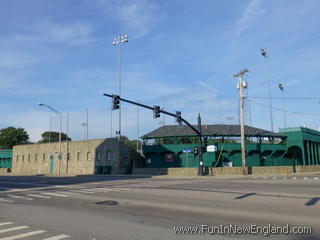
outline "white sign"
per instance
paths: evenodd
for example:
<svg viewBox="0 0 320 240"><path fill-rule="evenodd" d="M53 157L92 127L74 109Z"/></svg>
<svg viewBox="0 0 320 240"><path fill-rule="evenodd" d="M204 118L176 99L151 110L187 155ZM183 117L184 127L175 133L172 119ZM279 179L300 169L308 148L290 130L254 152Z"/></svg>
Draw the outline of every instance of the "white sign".
<svg viewBox="0 0 320 240"><path fill-rule="evenodd" d="M216 152L217 150L217 146L215 145L208 145L207 148L207 152Z"/></svg>
<svg viewBox="0 0 320 240"><path fill-rule="evenodd" d="M191 153L191 149L185 149L184 148L183 153Z"/></svg>

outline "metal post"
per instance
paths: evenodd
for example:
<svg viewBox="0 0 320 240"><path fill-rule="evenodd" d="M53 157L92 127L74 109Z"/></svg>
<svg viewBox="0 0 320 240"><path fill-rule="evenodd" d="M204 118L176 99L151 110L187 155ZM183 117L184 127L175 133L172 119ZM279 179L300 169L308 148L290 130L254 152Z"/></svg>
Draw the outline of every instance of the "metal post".
<svg viewBox="0 0 320 240"><path fill-rule="evenodd" d="M42 103L37 104L40 106L45 106L47 107L51 110L60 118L59 135L59 147L58 164L58 174L60 174L60 159L62 158L61 155L61 140L62 124L62 113L56 110L50 106Z"/></svg>
<svg viewBox="0 0 320 240"><path fill-rule="evenodd" d="M50 121L49 134L49 144L51 141L51 129L52 121L52 117L50 113Z"/></svg>
<svg viewBox="0 0 320 240"><path fill-rule="evenodd" d="M287 128L286 112L286 102L285 97L285 93L283 90L283 100L284 114L284 120L285 128Z"/></svg>
<svg viewBox="0 0 320 240"><path fill-rule="evenodd" d="M243 103L244 99L243 88L244 87L243 76L245 73L249 71L248 69L244 69L244 70L233 76L238 77L239 77L240 81L239 83L240 97L240 123L241 141L241 147L242 165L242 169L243 175L245 175L247 174L246 169L246 165L245 146L245 142L244 123L244 107Z"/></svg>
<svg viewBox="0 0 320 240"><path fill-rule="evenodd" d="M139 142L138 144L139 134L139 106L137 106L137 136L136 149L137 153L139 149Z"/></svg>
<svg viewBox="0 0 320 240"><path fill-rule="evenodd" d="M267 50L265 49L261 49L261 53L263 57L264 56L266 60L266 65L268 80L268 90L269 100L270 116L271 131L273 132L274 130L273 125L273 121L272 104L272 88L271 90L272 83L270 75L269 63L269 59L267 54Z"/></svg>
<svg viewBox="0 0 320 240"><path fill-rule="evenodd" d="M113 130L112 121L113 123L112 114L112 110L110 110L110 136L112 139L113 135Z"/></svg>
<svg viewBox="0 0 320 240"><path fill-rule="evenodd" d="M203 174L203 152L202 145L203 147L202 140L202 134L201 117L199 112L198 117L198 130L200 134L199 135L199 164L198 175L202 176Z"/></svg>
<svg viewBox="0 0 320 240"><path fill-rule="evenodd" d="M86 110L86 124L87 122L86 127L86 138L88 142L88 131L89 133L88 128L89 124L88 123L88 107Z"/></svg>
<svg viewBox="0 0 320 240"><path fill-rule="evenodd" d="M112 43L112 44L117 46L118 62L118 78L119 92L119 96L121 96L121 45L124 43L128 42L128 35L118 35L114 40ZM120 142L121 132L121 106L119 109L119 124L118 139Z"/></svg>
<svg viewBox="0 0 320 240"><path fill-rule="evenodd" d="M58 165L58 173L60 176L60 162L62 158L61 153L61 140L62 124L62 113L60 113L60 120L59 135L59 150Z"/></svg>
<svg viewBox="0 0 320 240"><path fill-rule="evenodd" d="M284 126L285 130L287 128L286 117L286 109L285 94L284 87L282 83L279 83L278 86L281 91L283 95L283 106L284 122Z"/></svg>
<svg viewBox="0 0 320 240"><path fill-rule="evenodd" d="M121 44L118 44L118 74L119 80L118 78L119 83L118 81L119 87L119 96L121 96ZM121 134L121 105L120 107L121 101L119 104L120 109L119 107L118 111L119 109L119 130L118 139L120 142Z"/></svg>
<svg viewBox="0 0 320 240"><path fill-rule="evenodd" d="M68 174L68 163L70 159L69 158L68 149L69 151L69 142L68 138L69 134L69 119L68 112L65 114L67 114L66 117L67 122L66 126L67 124L66 130L67 140L66 138L67 143L66 158L66 174Z"/></svg>
<svg viewBox="0 0 320 240"><path fill-rule="evenodd" d="M188 174L189 176L189 165L188 152L186 152L187 168Z"/></svg>
<svg viewBox="0 0 320 240"><path fill-rule="evenodd" d="M246 165L245 150L245 144L244 127L244 114L243 97L244 99L243 92L243 87L242 74L240 77L240 116L241 134L241 147L242 163L243 173L245 176L246 172L246 168L245 170Z"/></svg>

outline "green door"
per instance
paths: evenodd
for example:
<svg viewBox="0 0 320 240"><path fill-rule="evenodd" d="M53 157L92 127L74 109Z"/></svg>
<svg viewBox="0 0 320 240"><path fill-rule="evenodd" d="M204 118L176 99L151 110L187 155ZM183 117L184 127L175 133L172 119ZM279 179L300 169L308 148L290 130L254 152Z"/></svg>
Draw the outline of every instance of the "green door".
<svg viewBox="0 0 320 240"><path fill-rule="evenodd" d="M54 172L54 156L52 153L50 156L50 174L53 174Z"/></svg>

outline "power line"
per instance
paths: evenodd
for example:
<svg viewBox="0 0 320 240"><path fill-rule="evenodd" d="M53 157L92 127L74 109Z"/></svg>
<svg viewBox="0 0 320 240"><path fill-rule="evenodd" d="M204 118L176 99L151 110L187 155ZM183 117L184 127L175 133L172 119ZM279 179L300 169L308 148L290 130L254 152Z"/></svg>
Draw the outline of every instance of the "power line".
<svg viewBox="0 0 320 240"><path fill-rule="evenodd" d="M298 112L285 110L280 108L272 107L274 109L280 111L284 111L288 113L303 115L309 115L316 116L320 116L320 112L319 114L315 113L308 113ZM253 101L249 99L246 99L246 100L251 102L255 104L256 104L269 108L269 106L265 104Z"/></svg>
<svg viewBox="0 0 320 240"><path fill-rule="evenodd" d="M286 101L287 99L298 100L320 100L320 97L317 98L313 97L286 97ZM251 97L249 98L264 99L268 99L268 97ZM271 97L274 99L283 99L283 97Z"/></svg>

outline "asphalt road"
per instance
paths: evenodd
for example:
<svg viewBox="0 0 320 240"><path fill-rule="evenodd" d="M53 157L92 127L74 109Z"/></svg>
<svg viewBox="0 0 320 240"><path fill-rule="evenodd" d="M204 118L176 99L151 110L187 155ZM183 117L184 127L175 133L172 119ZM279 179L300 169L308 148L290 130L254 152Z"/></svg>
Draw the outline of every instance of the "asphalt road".
<svg viewBox="0 0 320 240"><path fill-rule="evenodd" d="M96 177L92 176L76 177L16 176L0 176L0 240L10 240L17 239L38 240L43 239L52 240L65 239L88 240L125 239L267 239L320 239L320 184L319 175L309 175L294 177L236 177L229 178L213 177L173 179L167 178L129 177L125 176L111 177ZM275 227L288 226L291 231L295 227L303 227L312 228L312 234L271 234L267 236L260 234L212 234L213 226L217 232L218 226L248 227L253 225L257 227L264 227L265 234L269 225ZM191 234L178 234L173 231L192 230L198 232Z"/></svg>

